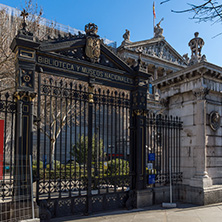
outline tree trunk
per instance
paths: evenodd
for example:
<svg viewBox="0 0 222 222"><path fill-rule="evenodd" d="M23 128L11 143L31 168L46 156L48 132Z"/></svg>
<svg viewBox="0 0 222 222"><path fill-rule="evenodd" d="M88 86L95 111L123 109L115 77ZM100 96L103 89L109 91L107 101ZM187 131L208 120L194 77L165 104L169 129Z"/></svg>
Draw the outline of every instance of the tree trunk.
<svg viewBox="0 0 222 222"><path fill-rule="evenodd" d="M51 155L50 158L50 169L53 170L55 169L55 159L56 161L55 156L55 141L56 143L55 139L51 139L50 150Z"/></svg>

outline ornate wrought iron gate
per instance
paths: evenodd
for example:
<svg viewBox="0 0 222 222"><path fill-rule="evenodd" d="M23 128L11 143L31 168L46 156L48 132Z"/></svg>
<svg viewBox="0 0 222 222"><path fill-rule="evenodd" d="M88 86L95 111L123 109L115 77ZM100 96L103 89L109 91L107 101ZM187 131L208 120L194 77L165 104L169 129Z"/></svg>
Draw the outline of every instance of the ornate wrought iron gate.
<svg viewBox="0 0 222 222"><path fill-rule="evenodd" d="M94 87L68 79L62 78L53 78L43 74L39 81L37 126L37 161L34 163L35 175L37 179L37 202L40 203L47 199L47 209L50 211L41 214L42 218L82 213L87 213L104 210L124 207L127 197L127 192L130 188L131 175L130 172L130 149L129 145L130 137L130 106L129 93L116 89L101 87Z"/></svg>
<svg viewBox="0 0 222 222"><path fill-rule="evenodd" d="M37 203L40 207L40 219L47 219L58 216L82 213L88 214L95 211L115 209L126 205L130 208L136 206L134 193L139 190L146 189L147 184L146 161L146 146L149 146L149 135L152 135L152 126L158 134L162 122L155 118L149 119L147 107L147 81L150 75L143 71L140 58L136 67L129 67L119 58L101 41L96 33L98 29L96 25L89 23L85 28L86 34L60 36L56 39L49 39L41 42L36 40L31 33L26 30L25 11L24 16L23 27L13 41L11 47L16 56L16 77L17 81L16 92L17 104L15 150L18 154L25 157L27 163L29 154L33 156L33 167L36 190L35 194ZM157 149L153 149L158 155L163 154L163 145L158 142ZM134 191L133 195L127 194L130 190ZM24 161L19 169L23 169ZM151 128L146 126L151 123ZM157 160L155 167L159 164Z"/></svg>

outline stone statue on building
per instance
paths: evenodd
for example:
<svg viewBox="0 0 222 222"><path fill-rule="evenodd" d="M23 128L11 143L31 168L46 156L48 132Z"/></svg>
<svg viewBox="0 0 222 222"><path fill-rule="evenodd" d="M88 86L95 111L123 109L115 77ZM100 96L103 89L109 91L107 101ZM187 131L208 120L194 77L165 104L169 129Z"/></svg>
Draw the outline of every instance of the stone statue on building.
<svg viewBox="0 0 222 222"><path fill-rule="evenodd" d="M159 23L158 22L154 28L154 38L159 38L164 36L161 34L163 34L163 30L160 26L161 22L165 19L163 18L162 18Z"/></svg>
<svg viewBox="0 0 222 222"><path fill-rule="evenodd" d="M201 61L206 61L206 57L205 55L201 56L201 51L204 44L204 40L202 38L198 37L199 35L199 33L197 32L194 33L195 38L191 39L188 45L190 46L191 52L191 58L189 62L189 65L192 65Z"/></svg>
<svg viewBox="0 0 222 222"><path fill-rule="evenodd" d="M124 40L123 40L121 44L122 46L127 44L131 43L130 38L130 31L127 29L126 29L124 34L123 35Z"/></svg>
<svg viewBox="0 0 222 222"><path fill-rule="evenodd" d="M123 34L124 41L129 41L130 39L130 31L127 29L126 28L124 35Z"/></svg>
<svg viewBox="0 0 222 222"><path fill-rule="evenodd" d="M201 50L204 44L204 42L202 38L198 37L199 35L199 33L197 32L194 33L195 38L191 39L189 43L190 49L191 47L192 55L190 56L201 56Z"/></svg>

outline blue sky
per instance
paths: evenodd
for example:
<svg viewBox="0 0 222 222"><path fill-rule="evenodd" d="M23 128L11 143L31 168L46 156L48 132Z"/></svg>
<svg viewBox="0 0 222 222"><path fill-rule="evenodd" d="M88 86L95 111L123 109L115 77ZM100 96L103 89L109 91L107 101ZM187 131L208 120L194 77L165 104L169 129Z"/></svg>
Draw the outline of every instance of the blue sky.
<svg viewBox="0 0 222 222"><path fill-rule="evenodd" d="M131 41L138 41L152 38L153 34L153 12L152 10L153 0L37 0L38 5L42 7L44 12L43 17L72 27L77 29L84 30L85 24L92 22L98 25L98 34L103 37L116 41L118 46L120 45L123 39L122 36L126 29L130 30L131 37L130 38ZM188 45L189 40L194 37L194 32L198 31L205 42L202 53L206 55L208 61L217 65L222 66L222 35L215 38L212 38L221 32L222 32L222 23L217 23L213 25L211 22L200 23L196 23L196 21L189 19L193 15L190 13L179 14L171 12L171 9L180 10L188 8L187 3L200 3L204 0L171 0L170 2L163 4L159 4L164 0L155 0L156 17L156 24L163 16L164 20L161 24L161 26L164 30L163 34L168 42L182 55L190 52ZM25 0L0 0L0 3L20 9L25 5Z"/></svg>

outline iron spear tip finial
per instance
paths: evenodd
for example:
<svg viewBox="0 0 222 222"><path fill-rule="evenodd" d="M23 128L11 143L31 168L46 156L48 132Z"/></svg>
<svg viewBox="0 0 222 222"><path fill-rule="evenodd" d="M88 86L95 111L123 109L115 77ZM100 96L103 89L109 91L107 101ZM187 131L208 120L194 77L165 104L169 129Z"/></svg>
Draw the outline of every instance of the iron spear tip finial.
<svg viewBox="0 0 222 222"><path fill-rule="evenodd" d="M20 15L21 16L23 17L24 22L25 22L27 17L28 17L29 14L24 8Z"/></svg>
<svg viewBox="0 0 222 222"><path fill-rule="evenodd" d="M26 22L26 20L29 14L24 8L20 15L21 16L23 17L23 23L22 24L23 30L25 30L27 25Z"/></svg>

